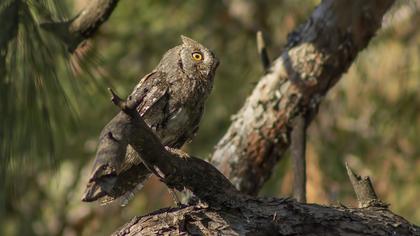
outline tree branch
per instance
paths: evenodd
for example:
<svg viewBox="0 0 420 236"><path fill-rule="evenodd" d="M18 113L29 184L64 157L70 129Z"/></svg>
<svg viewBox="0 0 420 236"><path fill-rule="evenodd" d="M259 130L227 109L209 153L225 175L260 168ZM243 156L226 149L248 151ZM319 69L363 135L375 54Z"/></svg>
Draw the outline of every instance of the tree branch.
<svg viewBox="0 0 420 236"><path fill-rule="evenodd" d="M413 236L419 234L420 230L418 226L412 225L404 219L383 208L360 208L354 209L342 207L329 207L313 204L302 204L290 199L256 198L244 201L230 207L215 208L199 205L188 206L183 208L163 209L141 217L136 217L113 234L118 236L141 235L259 235L323 235L327 236L354 235L374 235L378 236L399 235Z"/></svg>
<svg viewBox="0 0 420 236"><path fill-rule="evenodd" d="M88 38L92 37L103 23L107 21L119 1L117 0L90 0L87 5L77 16L72 19L68 21L58 22L46 22L41 24L42 28L53 33L57 37L61 40L67 45L69 52L73 52L77 49L78 45Z"/></svg>
<svg viewBox="0 0 420 236"><path fill-rule="evenodd" d="M323 0L305 23L289 35L287 48L274 62L269 73L262 77L252 93L235 117L228 131L215 148L211 161L220 170L225 174L240 191L255 195L270 176L273 168L278 160L283 157L290 144L291 127L295 116L305 110L310 111L316 111L323 97L349 67L361 50L365 48L381 25L382 17L394 2L393 0L374 0L370 1L358 0ZM312 112L308 118L308 123L315 117L316 112Z"/></svg>
<svg viewBox="0 0 420 236"><path fill-rule="evenodd" d="M99 142L96 159L111 163L109 166L109 174L114 170L120 169L119 166L122 162L118 160L124 159L126 147L129 144L137 151L148 169L170 188L175 188L181 191L185 188L189 189L197 197L204 202L210 205L219 205L226 201L232 201L238 197L242 196L224 176L213 166L207 162L177 150L166 148L162 145L159 139L147 125L136 110L141 98L134 95L130 96L127 101L122 100L110 89L113 103L122 110L119 114L110 121L103 130ZM133 181L130 170L135 172L136 166L126 172L124 181ZM91 179L96 180L95 175Z"/></svg>

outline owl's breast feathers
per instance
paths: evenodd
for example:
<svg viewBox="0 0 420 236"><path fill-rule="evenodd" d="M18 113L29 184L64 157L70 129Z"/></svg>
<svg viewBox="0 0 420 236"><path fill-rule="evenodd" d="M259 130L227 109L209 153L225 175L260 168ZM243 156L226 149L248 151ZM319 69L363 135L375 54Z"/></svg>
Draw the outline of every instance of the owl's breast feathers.
<svg viewBox="0 0 420 236"><path fill-rule="evenodd" d="M192 138L199 124L203 111L204 103L211 89L208 83L213 81L206 81L199 79L190 78L186 75L182 73L168 73L155 71L144 78L139 84L133 94L136 98L141 97L143 99L137 108L139 113L156 134L161 140L163 145L176 148L180 148L184 143ZM142 94L140 96L136 93Z"/></svg>

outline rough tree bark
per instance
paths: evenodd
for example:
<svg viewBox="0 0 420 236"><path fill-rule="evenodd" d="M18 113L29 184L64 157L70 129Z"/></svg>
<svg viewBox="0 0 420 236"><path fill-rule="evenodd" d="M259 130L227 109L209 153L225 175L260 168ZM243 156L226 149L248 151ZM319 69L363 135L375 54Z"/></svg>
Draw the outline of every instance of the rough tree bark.
<svg viewBox="0 0 420 236"><path fill-rule="evenodd" d="M340 78L347 70L359 52L366 47L381 25L382 17L394 2L393 0L323 0L305 23L289 35L287 46L281 56L274 61L269 72L261 78L254 90L238 113L234 117L233 121L227 132L215 148L211 161L215 166L225 174L240 191L250 194L256 195L271 174L276 162L282 158L289 146L293 120L298 115L302 113L309 113L308 123L312 120L321 101L328 91Z"/></svg>
<svg viewBox="0 0 420 236"><path fill-rule="evenodd" d="M385 208L374 208L352 209L341 207L330 207L308 204L298 204L294 201L289 199L271 199L251 199L240 205L226 208L222 210L195 205L179 209L166 209L141 217L136 217L112 235L129 235L323 235L327 236L350 235L370 235L374 236L389 235L420 235L420 228L410 224L402 218L393 214Z"/></svg>

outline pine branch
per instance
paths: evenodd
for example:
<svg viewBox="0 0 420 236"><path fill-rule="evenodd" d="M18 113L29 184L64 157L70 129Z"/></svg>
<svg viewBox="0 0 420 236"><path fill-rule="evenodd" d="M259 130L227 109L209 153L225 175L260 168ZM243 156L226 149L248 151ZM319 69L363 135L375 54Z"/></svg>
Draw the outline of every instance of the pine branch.
<svg viewBox="0 0 420 236"><path fill-rule="evenodd" d="M57 37L61 40L67 45L69 52L74 52L79 45L84 41L89 38L93 36L102 24L106 22L119 2L119 0L91 0L87 5L77 16L72 19L67 21L55 22L45 22L41 24L42 28L53 33Z"/></svg>

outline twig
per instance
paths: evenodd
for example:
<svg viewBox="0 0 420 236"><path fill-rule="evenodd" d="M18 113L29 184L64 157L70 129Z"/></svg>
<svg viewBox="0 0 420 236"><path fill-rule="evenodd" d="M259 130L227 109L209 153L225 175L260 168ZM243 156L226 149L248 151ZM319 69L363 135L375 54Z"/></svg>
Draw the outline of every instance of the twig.
<svg viewBox="0 0 420 236"><path fill-rule="evenodd" d="M111 88L108 88L108 90L111 95L111 100L115 106L116 105L119 108L124 112L128 114L132 117L137 117L139 116L137 113L136 108L137 104L135 101L134 103L131 107L127 105L127 101L124 101L126 100L120 98ZM130 101L129 99L128 101Z"/></svg>
<svg viewBox="0 0 420 236"><path fill-rule="evenodd" d="M125 100L121 99L111 88L108 88L108 90L111 95L111 100L114 104L115 105L121 109L122 110L127 109L127 104L126 106Z"/></svg>
<svg viewBox="0 0 420 236"><path fill-rule="evenodd" d="M369 176L363 177L358 175L349 167L348 163L345 164L347 171L347 173L357 197L359 203L359 207L361 208L368 207L386 207L389 205L379 200L375 192Z"/></svg>
<svg viewBox="0 0 420 236"><path fill-rule="evenodd" d="M291 135L291 151L293 171L294 176L293 189L293 195L299 202L306 203L306 141L306 136L307 124L305 114L301 113L295 119L295 121Z"/></svg>
<svg viewBox="0 0 420 236"><path fill-rule="evenodd" d="M271 63L269 58L267 50L265 41L263 35L261 31L258 31L256 35L257 47L261 62L263 67L264 73L268 73Z"/></svg>

